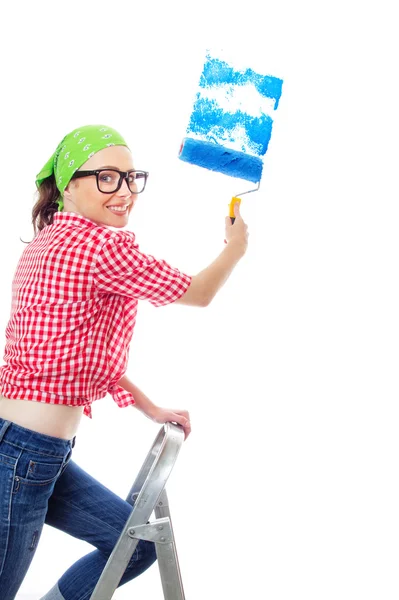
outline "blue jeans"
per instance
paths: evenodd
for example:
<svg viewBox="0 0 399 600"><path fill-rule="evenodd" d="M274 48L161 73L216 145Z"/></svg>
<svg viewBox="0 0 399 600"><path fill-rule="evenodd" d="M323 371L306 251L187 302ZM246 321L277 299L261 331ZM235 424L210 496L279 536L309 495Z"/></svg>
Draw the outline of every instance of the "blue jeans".
<svg viewBox="0 0 399 600"><path fill-rule="evenodd" d="M35 432L0 418L0 600L14 600L30 565L39 541L42 529L45 523L93 545L96 549L75 562L62 576L46 598L73 600L88 600L92 593L109 557L132 510L131 505L112 492L80 468L71 458L75 440L65 440ZM126 583L145 571L156 559L155 543L140 540L119 585Z"/></svg>

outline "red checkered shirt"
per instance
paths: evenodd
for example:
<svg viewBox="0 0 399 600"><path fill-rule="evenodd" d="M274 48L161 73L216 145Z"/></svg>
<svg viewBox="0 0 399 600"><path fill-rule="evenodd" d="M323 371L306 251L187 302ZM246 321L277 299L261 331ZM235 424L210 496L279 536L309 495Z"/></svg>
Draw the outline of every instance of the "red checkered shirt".
<svg viewBox="0 0 399 600"><path fill-rule="evenodd" d="M6 329L5 365L0 367L0 391L6 398L38 401L54 404L85 405L84 414L92 418L91 403L102 398L109 392L119 407L124 407L135 403L133 396L117 384L126 371L130 344L136 320L138 300L147 300L156 307L172 303L184 294L191 282L192 277L172 267L166 262L140 252L134 233L101 226L75 213L59 212L54 215L54 223L45 227L25 249L19 261L13 281L11 314Z"/></svg>

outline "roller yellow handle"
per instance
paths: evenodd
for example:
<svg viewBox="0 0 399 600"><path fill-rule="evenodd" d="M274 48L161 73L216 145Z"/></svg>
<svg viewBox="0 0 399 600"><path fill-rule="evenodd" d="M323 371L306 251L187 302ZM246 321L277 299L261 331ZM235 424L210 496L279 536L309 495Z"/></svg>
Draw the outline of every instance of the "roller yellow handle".
<svg viewBox="0 0 399 600"><path fill-rule="evenodd" d="M234 206L237 202L240 206L241 200L241 198L237 197L233 197L229 205L229 215L231 219L232 223L234 223L235 219Z"/></svg>

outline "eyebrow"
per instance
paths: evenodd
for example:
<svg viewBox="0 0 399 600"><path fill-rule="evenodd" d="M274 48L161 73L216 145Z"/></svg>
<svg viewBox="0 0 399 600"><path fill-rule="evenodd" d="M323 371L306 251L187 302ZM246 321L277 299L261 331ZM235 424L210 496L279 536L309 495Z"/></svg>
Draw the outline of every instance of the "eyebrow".
<svg viewBox="0 0 399 600"><path fill-rule="evenodd" d="M109 165L105 165L107 166L98 167L98 169L105 169L109 168L112 169L121 170L118 167ZM132 170L136 170L133 168L132 169L128 169L127 172Z"/></svg>

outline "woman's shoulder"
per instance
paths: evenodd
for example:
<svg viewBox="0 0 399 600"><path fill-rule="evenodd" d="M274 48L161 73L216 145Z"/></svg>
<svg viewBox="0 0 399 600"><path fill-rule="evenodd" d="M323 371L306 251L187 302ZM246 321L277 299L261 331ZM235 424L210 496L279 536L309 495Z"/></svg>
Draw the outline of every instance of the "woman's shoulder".
<svg viewBox="0 0 399 600"><path fill-rule="evenodd" d="M126 230L118 230L115 228L112 229L107 227L99 227L100 231L97 232L97 238L100 245L108 243L108 244L112 244L124 246L134 247L139 248L136 240L136 236L133 232Z"/></svg>

